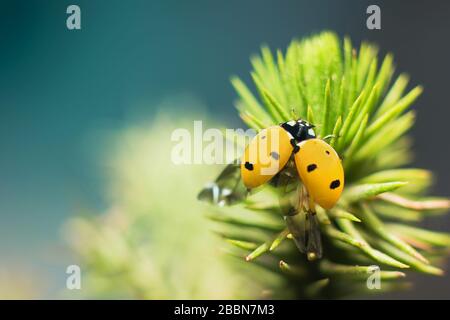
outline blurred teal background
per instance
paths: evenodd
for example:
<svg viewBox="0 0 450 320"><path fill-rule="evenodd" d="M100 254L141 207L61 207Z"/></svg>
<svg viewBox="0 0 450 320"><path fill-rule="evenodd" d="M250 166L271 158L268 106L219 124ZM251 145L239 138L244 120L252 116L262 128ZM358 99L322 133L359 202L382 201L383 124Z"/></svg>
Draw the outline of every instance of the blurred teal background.
<svg viewBox="0 0 450 320"><path fill-rule="evenodd" d="M414 133L418 153L417 164L434 170L439 178L435 194L448 195L450 177L446 162L429 156L437 147L426 140L428 136L448 136L445 128L450 110L444 104L446 93L450 48L444 37L448 34L450 7L442 1L421 2L377 1L382 9L382 31L368 31L365 25L367 1L188 1L47 1L0 1L0 257L2 264L14 269L16 265L40 276L48 296L63 286L65 277L64 261L69 261L61 244L60 228L64 221L83 207L103 210L105 206L102 190L104 181L97 157L102 152L101 132L105 130L120 130L136 119L151 118L155 111L150 108L170 96L189 95L207 106L207 111L231 126L242 125L231 109L235 95L228 79L234 73L248 80L249 56L257 51L263 42L274 48L284 48L293 37L300 37L326 29L349 35L356 44L364 39L376 41L384 51L393 51L400 70L410 72L413 84L424 83L426 92L416 106L419 111L418 123ZM71 4L79 4L82 14L82 30L72 31L66 29L66 7ZM439 227L446 229L449 223L447 218ZM181 113L189 113L190 109L181 109Z"/></svg>

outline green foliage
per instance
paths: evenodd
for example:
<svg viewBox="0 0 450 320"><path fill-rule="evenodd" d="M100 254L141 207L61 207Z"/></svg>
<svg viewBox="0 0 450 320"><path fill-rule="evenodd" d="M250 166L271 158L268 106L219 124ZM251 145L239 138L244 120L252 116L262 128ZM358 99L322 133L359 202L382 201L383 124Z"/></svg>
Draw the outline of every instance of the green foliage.
<svg viewBox="0 0 450 320"><path fill-rule="evenodd" d="M439 264L444 254L441 249L450 246L450 235L405 225L404 222L415 223L428 216L444 213L450 204L446 199L423 199L432 181L432 173L423 169L399 168L411 162L410 142L406 135L414 124L415 114L410 108L422 91L420 85L406 92L408 77L401 73L391 84L394 74L393 56L389 54L379 61L377 47L364 42L355 50L348 38L341 42L335 34L326 32L303 40L293 40L284 53L278 49L275 53L263 46L260 56L251 57L254 91L235 76L231 81L239 96L236 106L243 121L251 128L258 129L292 119L292 114L314 123L320 136L334 135L330 143L342 157L345 170L346 184L343 196L334 210L318 210L325 247L323 260L310 262L296 249L277 209L278 202L269 187L258 192L239 205L222 209L212 217L222 229L221 233L226 238L231 253L279 276L285 283L284 289L274 293L275 297L283 296L286 291L298 298L325 297L340 297L375 292L365 289L369 265L380 265L384 290L403 288L405 284L397 279L404 278L408 270L435 275L444 273L434 264Z"/></svg>
<svg viewBox="0 0 450 320"><path fill-rule="evenodd" d="M204 218L205 207L195 199L196 192L206 178L217 173L217 168L194 165L177 165L171 162L172 145L169 140L175 128L190 128L194 118L184 119L164 111L164 115L156 117L154 121L125 129L110 137L113 143L102 161L107 171L107 211L101 215L90 214L71 219L64 233L83 272L83 290L78 291L82 298L170 299L222 299L258 297L261 291L260 284L248 280L245 273L233 272L233 266L238 261L218 250L221 241L211 231L211 222ZM183 108L189 102L183 99ZM278 280L274 279L271 283L273 287ZM76 293L70 292L70 298Z"/></svg>

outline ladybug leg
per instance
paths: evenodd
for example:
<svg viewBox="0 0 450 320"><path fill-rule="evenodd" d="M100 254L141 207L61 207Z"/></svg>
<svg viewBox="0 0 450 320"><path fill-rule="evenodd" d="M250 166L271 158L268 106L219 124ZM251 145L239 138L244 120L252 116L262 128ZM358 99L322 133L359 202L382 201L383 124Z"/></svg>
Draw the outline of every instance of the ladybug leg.
<svg viewBox="0 0 450 320"><path fill-rule="evenodd" d="M307 192L307 190L304 191L307 195L307 202L308 210L306 210L306 227L307 233L306 248L307 260L313 261L322 257L322 247L320 229L319 223L316 212L314 199Z"/></svg>
<svg viewBox="0 0 450 320"><path fill-rule="evenodd" d="M291 113L292 119L298 119L297 114L297 113L294 107L291 108Z"/></svg>
<svg viewBox="0 0 450 320"><path fill-rule="evenodd" d="M311 195L308 194L307 201L308 199L308 206L309 212L315 215L316 213L315 207L315 203Z"/></svg>
<svg viewBox="0 0 450 320"><path fill-rule="evenodd" d="M331 134L329 135L328 135L322 138L322 140L327 140L336 139L340 137L332 134Z"/></svg>
<svg viewBox="0 0 450 320"><path fill-rule="evenodd" d="M296 198L294 202L290 207L290 211L289 214L284 216L285 221L289 231L292 236L295 244L301 253L306 253L306 237L307 233L306 229L305 212L303 209L304 196L302 193L302 188L297 187L295 192Z"/></svg>

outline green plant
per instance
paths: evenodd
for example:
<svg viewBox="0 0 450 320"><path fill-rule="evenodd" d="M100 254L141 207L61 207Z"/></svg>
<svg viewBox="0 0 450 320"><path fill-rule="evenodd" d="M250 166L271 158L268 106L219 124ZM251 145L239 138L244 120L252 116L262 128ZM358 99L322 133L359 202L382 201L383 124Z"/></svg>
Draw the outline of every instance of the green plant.
<svg viewBox="0 0 450 320"><path fill-rule="evenodd" d="M261 129L293 118L291 111L314 124L320 136L334 135L330 143L343 158L346 180L345 190L337 206L330 210L319 210L318 215L325 247L323 260L310 262L298 251L291 241L284 241L290 237L278 208L278 202L270 187L250 196L236 205L219 209L209 217L216 221L221 234L230 245L227 250L234 256L277 275L285 281L285 285L273 290L273 297L341 297L379 290L367 291L366 282L371 265L378 265L381 269L382 290L396 289L406 285L401 279L410 270L433 275L442 275L443 271L438 267L450 244L450 235L423 229L413 225L424 218L445 212L450 206L448 199L429 198L425 195L432 181L432 175L428 170L406 167L412 160L410 139L405 135L414 124L415 112L408 109L422 91L420 85L405 93L409 78L402 73L391 83L394 74L393 57L388 53L380 63L376 46L364 43L356 51L347 37L342 43L334 33L325 32L301 41L293 40L284 53L277 49L275 56L266 46L262 48L261 55L251 58L253 69L251 73L258 97L236 76L232 82L239 96L236 106L242 120L252 129ZM249 269L248 263L243 269Z"/></svg>
<svg viewBox="0 0 450 320"><path fill-rule="evenodd" d="M217 174L217 168L194 165L177 165L171 162L172 144L169 140L174 129L191 127L194 116L190 119L180 117L180 112L168 112L174 105L193 106L189 109L200 114L194 103L184 97L161 105L163 113L150 121L128 127L105 139L109 144L106 155L101 158L102 165L106 170L106 212L100 215L89 213L70 219L64 232L74 256L73 261L82 267L82 290L65 291L69 298L115 298L138 299L217 299L250 298L262 290L258 284L252 282L230 268L228 257L217 250L220 240L210 232L211 223L202 217L205 209L195 198L196 191L207 176Z"/></svg>

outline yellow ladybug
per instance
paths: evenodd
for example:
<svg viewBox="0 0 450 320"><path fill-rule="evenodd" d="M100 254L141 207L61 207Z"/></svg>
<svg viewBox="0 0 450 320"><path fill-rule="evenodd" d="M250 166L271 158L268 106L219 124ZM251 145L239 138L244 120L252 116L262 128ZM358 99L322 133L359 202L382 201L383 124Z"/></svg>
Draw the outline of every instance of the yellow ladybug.
<svg viewBox="0 0 450 320"><path fill-rule="evenodd" d="M255 188L267 182L283 169L293 154L296 167L301 180L306 188L311 201L326 209L332 208L340 198L344 185L344 171L339 157L335 150L323 140L316 138L314 126L303 120L292 120L277 126L273 126L263 130L249 143L241 159L241 175L244 185L249 189Z"/></svg>
<svg viewBox="0 0 450 320"><path fill-rule="evenodd" d="M256 188L268 182L274 185L280 193L280 206L284 219L298 249L306 254L309 260L314 260L322 257L322 248L319 223L315 210L315 203L327 210L332 208L339 199L344 187L344 171L339 157L335 150L323 140L317 138L314 130L314 126L303 120L292 120L276 126L272 126L263 130L257 134L248 145L240 161L229 164L214 182L210 183L199 193L198 198L221 206L234 204L240 202L247 196L248 190ZM298 177L302 181L302 185L298 185Z"/></svg>

